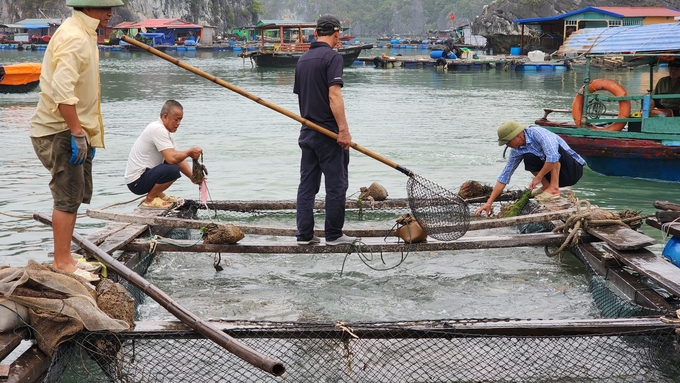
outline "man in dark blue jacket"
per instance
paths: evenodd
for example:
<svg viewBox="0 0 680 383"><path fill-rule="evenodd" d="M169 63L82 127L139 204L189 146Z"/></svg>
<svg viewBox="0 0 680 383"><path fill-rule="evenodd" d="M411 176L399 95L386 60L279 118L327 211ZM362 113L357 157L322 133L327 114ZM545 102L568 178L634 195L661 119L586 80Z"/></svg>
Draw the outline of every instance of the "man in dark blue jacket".
<svg viewBox="0 0 680 383"><path fill-rule="evenodd" d="M327 245L336 245L351 244L356 239L344 235L342 231L344 225L346 193L348 186L348 169L351 138L344 108L344 101L341 94L343 69L343 59L333 48L338 44L342 29L339 20L331 15L323 15L318 19L314 35L316 41L312 43L309 50L301 56L297 64L295 74L294 93L298 95L301 116L337 134L337 141L303 125L300 134L298 142L302 152L300 168L300 182L297 195L297 242L302 245L317 244L321 240L314 235L314 203L316 195L319 191L322 173L325 178L326 201L325 206L325 236Z"/></svg>

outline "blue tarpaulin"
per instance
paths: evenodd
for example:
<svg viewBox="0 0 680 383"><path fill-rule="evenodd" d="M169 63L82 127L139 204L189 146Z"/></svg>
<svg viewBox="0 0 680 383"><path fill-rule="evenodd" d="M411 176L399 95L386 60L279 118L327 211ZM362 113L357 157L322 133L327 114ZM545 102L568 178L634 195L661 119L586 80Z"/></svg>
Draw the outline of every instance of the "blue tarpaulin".
<svg viewBox="0 0 680 383"><path fill-rule="evenodd" d="M602 28L585 28L572 33L563 43L558 52L568 57L585 54L628 53L645 53L676 52L680 51L680 23L670 23Z"/></svg>

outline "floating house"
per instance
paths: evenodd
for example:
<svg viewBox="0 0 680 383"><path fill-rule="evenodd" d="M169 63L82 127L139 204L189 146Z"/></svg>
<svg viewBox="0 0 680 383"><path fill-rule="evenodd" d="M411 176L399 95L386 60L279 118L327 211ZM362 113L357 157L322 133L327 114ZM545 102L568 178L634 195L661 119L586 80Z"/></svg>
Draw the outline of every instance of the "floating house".
<svg viewBox="0 0 680 383"><path fill-rule="evenodd" d="M14 24L6 25L9 27L13 28L19 32L14 33L14 41L23 43L46 44L59 26L60 26L63 20L54 18L45 18L41 19L24 19Z"/></svg>
<svg viewBox="0 0 680 383"><path fill-rule="evenodd" d="M540 47L548 51L556 51L571 34L579 30L587 28L617 27L626 26L645 25L675 22L675 18L680 16L680 10L661 7L588 7L560 15L548 17L519 19L513 21L521 26L520 43L520 50L523 51L525 30L524 25L530 25L539 30Z"/></svg>
<svg viewBox="0 0 680 383"><path fill-rule="evenodd" d="M150 19L145 21L135 22L122 22L111 29L116 31L120 30L123 34L134 35L139 31L148 31L142 33L154 33L154 44L172 45L177 44L183 44L187 41L192 41L195 43L212 44L215 36L215 27L211 26L203 26L179 19Z"/></svg>

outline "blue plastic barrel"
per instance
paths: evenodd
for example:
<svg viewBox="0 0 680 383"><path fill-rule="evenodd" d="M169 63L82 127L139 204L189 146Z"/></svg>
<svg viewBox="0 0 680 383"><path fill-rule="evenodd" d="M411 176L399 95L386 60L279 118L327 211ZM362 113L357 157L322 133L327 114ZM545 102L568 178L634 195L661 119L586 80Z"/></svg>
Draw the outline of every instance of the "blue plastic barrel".
<svg viewBox="0 0 680 383"><path fill-rule="evenodd" d="M442 58L443 52L443 50L432 50L430 53L430 58L436 59L438 58Z"/></svg>
<svg viewBox="0 0 680 383"><path fill-rule="evenodd" d="M666 244L662 252L662 256L663 256L667 259L673 264L678 267L680 267L680 239L674 236L673 235L669 241Z"/></svg>
<svg viewBox="0 0 680 383"><path fill-rule="evenodd" d="M510 48L510 55L513 56L519 56L521 52L520 49L520 47L516 46L514 46Z"/></svg>
<svg viewBox="0 0 680 383"><path fill-rule="evenodd" d="M391 45L392 44L396 44L399 43L399 40L397 39L394 39L390 40Z"/></svg>
<svg viewBox="0 0 680 383"><path fill-rule="evenodd" d="M242 51L242 47L240 46L236 46L232 49L235 51Z"/></svg>

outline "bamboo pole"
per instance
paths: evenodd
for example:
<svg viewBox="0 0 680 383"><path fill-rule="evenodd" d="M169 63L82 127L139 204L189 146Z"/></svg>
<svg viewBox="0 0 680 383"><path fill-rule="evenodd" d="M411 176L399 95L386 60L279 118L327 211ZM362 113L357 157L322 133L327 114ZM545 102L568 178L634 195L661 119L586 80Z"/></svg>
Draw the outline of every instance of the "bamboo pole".
<svg viewBox="0 0 680 383"><path fill-rule="evenodd" d="M81 247L94 254L97 259L105 265L108 269L113 271L148 295L181 321L204 336L250 364L276 376L281 376L285 371L283 364L252 349L226 334L177 303L167 294L138 274L131 270L76 232L73 232L73 241ZM52 222L51 218L41 213L35 213L33 216L35 220L51 226Z"/></svg>
<svg viewBox="0 0 680 383"><path fill-rule="evenodd" d="M124 222L154 226L162 226L172 228L180 228L199 229L207 225L209 221L185 219L169 217L147 216L110 212L99 210L88 209L86 213L88 217L118 222ZM545 222L567 218L576 212L574 208L551 212L546 212L505 218L472 220L469 226L469 231L506 227L539 222ZM296 228L254 226L237 224L244 234L290 236L295 235ZM367 229L355 229L347 228L344 230L347 235L367 237L384 237L389 228ZM323 230L316 230L315 235L323 236Z"/></svg>

